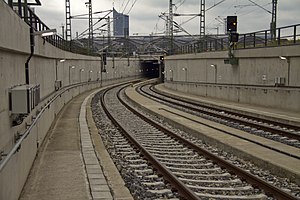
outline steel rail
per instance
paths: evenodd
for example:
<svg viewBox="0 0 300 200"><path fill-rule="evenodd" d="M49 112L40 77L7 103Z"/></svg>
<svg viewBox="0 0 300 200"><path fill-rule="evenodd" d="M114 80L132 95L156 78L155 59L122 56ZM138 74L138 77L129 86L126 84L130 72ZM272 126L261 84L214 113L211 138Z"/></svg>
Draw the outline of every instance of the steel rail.
<svg viewBox="0 0 300 200"><path fill-rule="evenodd" d="M210 115L211 115L215 117L221 117L221 118L233 121L237 121L237 122L242 124L260 129L274 133L291 138L295 139L300 141L300 135L288 132L289 131L283 130L279 130L275 128L270 127L267 125L261 124L257 124L253 122L247 121L243 119L238 119L234 117L226 116L220 114L207 111L195 108L191 108L190 106L167 100L153 95L145 91L142 91L149 95L167 102L180 106ZM175 97L167 94L161 93L160 91L154 90L151 86L150 90L163 96L179 101L196 106L200 106L204 108L217 110L215 111L220 112L225 112L232 115L236 115L238 117L242 117L247 118L253 120L258 120L264 123L270 124L277 125L283 128L293 129L297 131L300 131L299 127L288 124L273 121L265 119L257 118L254 117L249 115L239 113L220 109L221 108L210 107L206 105L202 105L201 103L197 103L186 100L181 98L181 99Z"/></svg>
<svg viewBox="0 0 300 200"><path fill-rule="evenodd" d="M220 131L230 135L241 139L247 141L261 146L277 152L296 159L300 159L300 156L283 151L275 147L270 146L262 143L258 141L255 141L251 139L241 136L234 134L230 132L214 126L207 124L205 124L199 121L197 121L193 119L188 118L184 116L178 115L182 117L183 117L187 119L203 125L209 127L218 131ZM144 92L150 96L161 100L163 101L167 101L167 100L160 98L157 97L151 94L144 91L142 92ZM176 105L184 107L186 105L182 105L178 103L174 102L171 103ZM179 114L174 113L172 113L177 115ZM197 110L195 109L193 108L193 110ZM169 112L171 111L166 111ZM189 109L191 109L190 107ZM137 91L137 88L136 89Z"/></svg>
<svg viewBox="0 0 300 200"><path fill-rule="evenodd" d="M175 139L181 142L190 148L196 151L200 154L209 159L228 170L230 172L236 175L245 180L252 185L259 188L264 190L269 196L273 196L278 199L287 200L294 200L298 199L294 196L284 191L277 187L272 185L260 178L244 170L225 160L210 152L203 148L202 148L180 136L172 132L165 128L161 125L145 116L134 109L134 108L127 104L122 100L124 104L124 106L142 119L166 134Z"/></svg>
<svg viewBox="0 0 300 200"><path fill-rule="evenodd" d="M130 134L123 128L111 114L108 109L105 103L104 97L108 90L106 90L101 97L101 104L106 114L109 118L120 130L133 145L138 148L138 149L146 158L153 166L156 169L161 173L166 180L170 182L173 187L184 197L187 199L192 200L200 200L200 198L190 189L183 183L169 170L163 165L154 157ZM122 101L119 96L120 92L123 88L127 87L127 85L126 85L119 90L117 96L123 105Z"/></svg>

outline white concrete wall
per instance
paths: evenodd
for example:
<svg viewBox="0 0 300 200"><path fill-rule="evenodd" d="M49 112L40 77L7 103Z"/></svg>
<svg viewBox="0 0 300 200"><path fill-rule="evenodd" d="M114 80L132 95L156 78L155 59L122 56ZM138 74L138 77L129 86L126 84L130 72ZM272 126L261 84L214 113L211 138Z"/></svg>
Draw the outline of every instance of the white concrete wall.
<svg viewBox="0 0 300 200"><path fill-rule="evenodd" d="M239 58L239 66L234 66L224 63L224 59L228 57L228 52L209 52L196 54L174 55L165 58L166 86L172 89L187 92L198 95L211 97L238 102L294 111L300 111L300 45L292 46L237 50L234 52L235 56ZM285 87L275 87L275 77L286 77L286 83ZM285 60L281 60L278 56L284 56L288 57L290 63ZM218 67L211 67L212 64ZM183 70L184 67L188 70Z"/></svg>
<svg viewBox="0 0 300 200"><path fill-rule="evenodd" d="M11 113L9 110L9 89L17 85L25 84L25 64L30 52L30 40L29 27L3 1L0 1L0 42L0 152L8 153L15 144L15 134L22 133L26 130L26 123L31 123L31 117L36 115L36 111L41 109L53 95L55 95L54 83L56 79L56 69L57 67L58 80L62 80L63 87L74 86L73 88L63 94L48 108L30 134L25 140L20 149L9 162L0 174L0 200L17 200L26 180L39 146L43 141L56 115L67 102L82 92L99 87L101 82L96 80L101 77L101 73L97 73L101 70L101 62L100 57L93 57L70 53L58 49L46 42L39 36L35 36L35 48L34 55L29 63L30 77L30 84L40 84L42 102L25 119L21 125L12 127L11 122ZM113 65L112 58L108 58L107 73L102 73L103 84L110 84L132 79L139 75L139 60L130 58L129 67L127 58L116 58ZM66 59L64 63L57 62L61 59ZM81 82L86 84L82 86L76 86ZM69 67L75 65L75 70ZM79 71L84 68L84 72ZM90 77L91 82L87 82Z"/></svg>

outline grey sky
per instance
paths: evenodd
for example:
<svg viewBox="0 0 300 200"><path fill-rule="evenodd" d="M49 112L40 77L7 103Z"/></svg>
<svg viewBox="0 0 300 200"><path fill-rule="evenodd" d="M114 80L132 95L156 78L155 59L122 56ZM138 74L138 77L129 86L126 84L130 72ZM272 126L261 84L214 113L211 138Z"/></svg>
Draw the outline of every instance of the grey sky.
<svg viewBox="0 0 300 200"><path fill-rule="evenodd" d="M229 15L238 15L238 32L242 33L268 29L271 19L271 15L264 10L252 4L249 0L226 0L221 4L206 12L206 32L215 34L218 26L220 33L224 32L224 26L214 18L224 18ZM165 28L165 22L157 17L163 12L167 12L169 0L137 0L130 13L130 34L138 33L140 35L147 35L151 33L162 33ZM35 8L39 16L50 28L57 28L61 32L60 24L65 24L65 0L41 0L43 6ZM300 23L300 0L282 0L278 2L278 27ZM117 11L127 14L135 0L93 0L93 12L112 9L113 4ZM178 13L199 13L199 0L172 0L177 6L184 2L176 11ZM71 0L71 15L86 14L88 10L84 3L88 0ZM89 20L72 20L72 29L74 36L76 31L81 32L87 28ZM186 30L192 34L199 34L199 19L198 17L183 26ZM272 0L252 0L271 12L271 4ZM206 9L221 1L222 0L206 0ZM190 17L176 17L175 20L179 23L186 21ZM128 7L124 8L128 1ZM97 16L103 16L103 14Z"/></svg>

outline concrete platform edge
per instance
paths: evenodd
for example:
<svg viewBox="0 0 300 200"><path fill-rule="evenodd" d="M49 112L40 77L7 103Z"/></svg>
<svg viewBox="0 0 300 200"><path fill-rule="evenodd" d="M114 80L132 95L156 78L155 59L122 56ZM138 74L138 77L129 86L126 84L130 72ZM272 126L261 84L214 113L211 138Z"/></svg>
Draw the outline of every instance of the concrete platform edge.
<svg viewBox="0 0 300 200"><path fill-rule="evenodd" d="M86 173L88 181L90 191L92 199L94 200L99 199L104 199L106 200L113 199L110 189L103 189L105 188L109 188L108 185L107 181L104 175L97 156L96 155L92 142L86 119L86 107L88 100L95 92L94 92L87 97L86 97L81 106L79 118L80 129L81 145L81 151L85 166Z"/></svg>
<svg viewBox="0 0 300 200"><path fill-rule="evenodd" d="M92 98L101 90L98 90L90 96L86 105L87 112L86 114L86 118L88 123L88 127L90 131L92 142L94 146L97 158L102 158L99 161L102 167L103 171L104 174L107 179L108 186L110 187L112 196L114 200L134 200L129 190L125 185L125 183L118 170L107 151L100 135L99 134L102 130L98 130L92 116L91 104Z"/></svg>

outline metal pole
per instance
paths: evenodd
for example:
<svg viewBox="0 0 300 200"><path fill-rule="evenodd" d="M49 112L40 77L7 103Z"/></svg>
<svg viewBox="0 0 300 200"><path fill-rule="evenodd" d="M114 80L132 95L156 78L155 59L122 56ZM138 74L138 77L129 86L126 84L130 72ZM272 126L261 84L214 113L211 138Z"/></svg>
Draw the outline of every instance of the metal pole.
<svg viewBox="0 0 300 200"><path fill-rule="evenodd" d="M8 0L8 4L12 9L13 7L13 0Z"/></svg>
<svg viewBox="0 0 300 200"><path fill-rule="evenodd" d="M66 40L70 42L69 45L69 49L71 52L72 48L72 44L71 40L72 41L71 20L71 11L70 0L66 0L65 4L66 6Z"/></svg>
<svg viewBox="0 0 300 200"><path fill-rule="evenodd" d="M70 76L71 70L71 66L69 66L69 85L71 85L71 74Z"/></svg>
<svg viewBox="0 0 300 200"><path fill-rule="evenodd" d="M205 37L205 0L200 0L200 40L204 35Z"/></svg>
<svg viewBox="0 0 300 200"><path fill-rule="evenodd" d="M29 23L27 22L29 22L28 17L28 5L27 0L24 0L24 18L25 22Z"/></svg>
<svg viewBox="0 0 300 200"><path fill-rule="evenodd" d="M58 66L58 60L56 58L55 62L56 60L55 73L55 80L58 80L58 68L57 70Z"/></svg>
<svg viewBox="0 0 300 200"><path fill-rule="evenodd" d="M92 0L89 0L88 4L87 2L89 9L89 37L88 46L89 52L92 52L93 48L93 25L92 10Z"/></svg>
<svg viewBox="0 0 300 200"><path fill-rule="evenodd" d="M289 87L290 85L290 57L287 57L288 71L288 80L287 83Z"/></svg>
<svg viewBox="0 0 300 200"><path fill-rule="evenodd" d="M174 40L173 36L174 32L173 34L173 4L172 0L169 0L169 29L170 45L170 54L173 54L173 38Z"/></svg>
<svg viewBox="0 0 300 200"><path fill-rule="evenodd" d="M218 81L218 76L217 65L215 65L215 83L219 82Z"/></svg>
<svg viewBox="0 0 300 200"><path fill-rule="evenodd" d="M64 40L65 38L65 34L64 25L62 24L61 28L62 26L62 36Z"/></svg>
<svg viewBox="0 0 300 200"><path fill-rule="evenodd" d="M277 0L272 0L272 18L270 26L271 35L271 39L274 40L276 40L276 28L277 24L276 26L277 22L277 4L278 4Z"/></svg>
<svg viewBox="0 0 300 200"><path fill-rule="evenodd" d="M107 28L108 30L108 49L107 47L108 53L110 48L111 42L111 29L110 18L108 15L108 21L107 19L108 23L107 27L108 26Z"/></svg>

